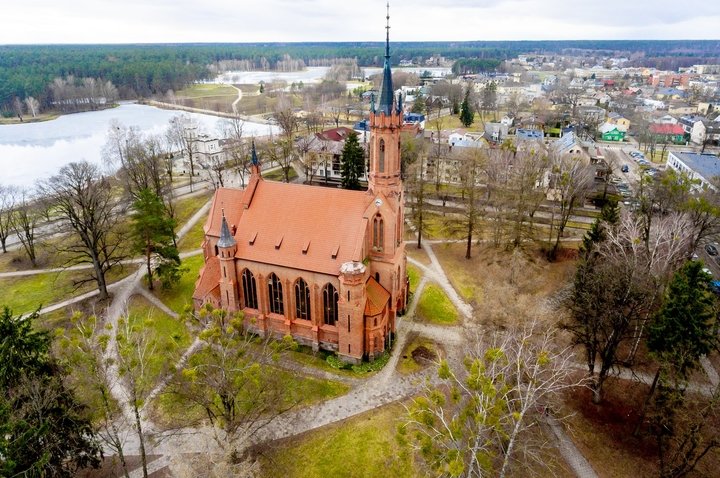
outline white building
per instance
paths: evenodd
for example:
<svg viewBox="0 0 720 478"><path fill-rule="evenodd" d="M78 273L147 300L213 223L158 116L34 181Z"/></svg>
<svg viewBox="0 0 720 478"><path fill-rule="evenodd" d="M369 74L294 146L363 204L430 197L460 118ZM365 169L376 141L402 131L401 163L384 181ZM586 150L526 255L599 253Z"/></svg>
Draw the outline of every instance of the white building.
<svg viewBox="0 0 720 478"><path fill-rule="evenodd" d="M720 158L712 154L704 154L692 152L678 152L670 151L667 160L667 167L677 172L686 174L689 178L698 182L698 183L692 187L696 190L708 188L716 190L716 187L712 184L714 180L720 176Z"/></svg>

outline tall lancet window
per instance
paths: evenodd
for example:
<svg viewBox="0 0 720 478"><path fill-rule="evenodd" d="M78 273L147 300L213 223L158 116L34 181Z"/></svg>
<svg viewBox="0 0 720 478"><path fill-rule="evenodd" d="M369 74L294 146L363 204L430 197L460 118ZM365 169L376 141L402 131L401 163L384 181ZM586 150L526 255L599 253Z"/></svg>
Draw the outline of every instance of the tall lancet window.
<svg viewBox="0 0 720 478"><path fill-rule="evenodd" d="M283 315L284 313L283 294L281 281L279 279L273 272L268 279L268 288L270 307L270 312L276 314Z"/></svg>
<svg viewBox="0 0 720 478"><path fill-rule="evenodd" d="M379 146L379 156L378 171L382 173L385 169L385 143L383 139L380 139Z"/></svg>
<svg viewBox="0 0 720 478"><path fill-rule="evenodd" d="M382 251L384 246L384 222L381 216L379 214L374 217L373 224L373 249L380 251Z"/></svg>
<svg viewBox="0 0 720 478"><path fill-rule="evenodd" d="M306 320L310 320L310 290L306 282L301 278L296 282L295 287L296 313L296 318Z"/></svg>

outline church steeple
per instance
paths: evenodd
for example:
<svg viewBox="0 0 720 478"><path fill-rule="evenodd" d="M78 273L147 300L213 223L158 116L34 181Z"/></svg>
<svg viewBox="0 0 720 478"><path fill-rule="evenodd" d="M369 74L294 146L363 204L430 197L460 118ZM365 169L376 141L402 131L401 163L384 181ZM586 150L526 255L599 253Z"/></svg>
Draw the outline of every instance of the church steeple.
<svg viewBox="0 0 720 478"><path fill-rule="evenodd" d="M374 193L382 193L387 197L400 197L402 188L400 173L400 133L403 123L402 101L395 97L392 82L392 74L390 64L389 29L389 3L386 18L386 32L385 59L381 95L378 108L372 107L370 114L370 169L368 177L368 188Z"/></svg>
<svg viewBox="0 0 720 478"><path fill-rule="evenodd" d="M379 108L379 112L383 113L388 116L392 115L394 103L394 91L392 81L392 74L390 64L389 29L390 31L389 20L389 3L387 4L386 25L386 35L385 58L384 62L382 86Z"/></svg>

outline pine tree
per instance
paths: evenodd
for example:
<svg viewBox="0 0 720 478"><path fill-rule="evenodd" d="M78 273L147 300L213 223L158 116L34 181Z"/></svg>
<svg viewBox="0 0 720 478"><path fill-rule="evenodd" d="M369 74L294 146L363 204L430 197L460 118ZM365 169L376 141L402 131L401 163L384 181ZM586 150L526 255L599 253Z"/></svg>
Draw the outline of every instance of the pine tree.
<svg viewBox="0 0 720 478"><path fill-rule="evenodd" d="M175 220L169 216L161 199L154 193L147 188L140 192L138 199L133 205L134 212L132 216L133 222L133 242L135 251L145 254L149 286L149 290L153 290L153 272L152 261L153 255L157 255L160 260L157 266L158 273L163 281L163 287L173 283L178 277L177 273L180 262L178 251L174 244L174 234Z"/></svg>
<svg viewBox="0 0 720 478"><path fill-rule="evenodd" d="M460 113L460 120L465 127L469 127L473 123L474 119L474 113L469 103L469 96L470 92L469 88L468 88L461 106Z"/></svg>
<svg viewBox="0 0 720 478"><path fill-rule="evenodd" d="M341 173L342 177L341 182L342 188L353 190L361 190L360 178L365 171L365 159L364 151L359 143L358 136L354 131L348 135L343 148L341 163Z"/></svg>

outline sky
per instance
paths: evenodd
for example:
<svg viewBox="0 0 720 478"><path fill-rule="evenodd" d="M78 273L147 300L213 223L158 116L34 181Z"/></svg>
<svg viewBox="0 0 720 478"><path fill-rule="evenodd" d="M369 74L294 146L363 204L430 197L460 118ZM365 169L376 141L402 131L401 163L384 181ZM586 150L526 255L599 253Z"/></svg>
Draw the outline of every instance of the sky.
<svg viewBox="0 0 720 478"><path fill-rule="evenodd" d="M384 39L385 0L365 0L361 2L344 0L0 0L2 23L0 30L0 44L93 43L276 42L340 41L380 41ZM390 4L391 40L402 41L541 40L610 39L720 39L720 0L629 0L624 2L588 0L396 0Z"/></svg>

